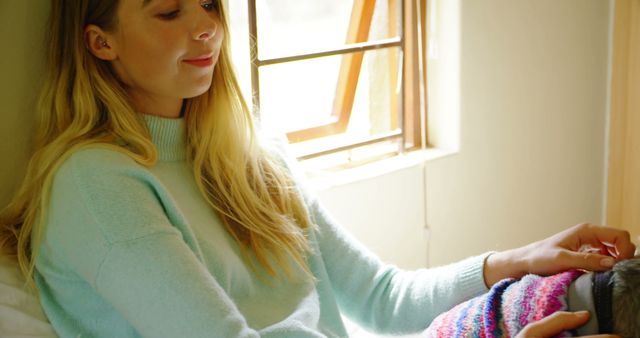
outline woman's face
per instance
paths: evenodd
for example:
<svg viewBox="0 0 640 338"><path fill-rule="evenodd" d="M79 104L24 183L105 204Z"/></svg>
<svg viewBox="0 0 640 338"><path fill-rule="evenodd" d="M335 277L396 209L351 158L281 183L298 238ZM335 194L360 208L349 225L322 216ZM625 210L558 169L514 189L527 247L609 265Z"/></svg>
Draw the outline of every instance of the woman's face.
<svg viewBox="0 0 640 338"><path fill-rule="evenodd" d="M200 95L208 90L211 84L214 67L217 62L224 34L223 27L217 10L218 6L217 0L120 0L117 27L115 31L107 35L107 44L112 44L113 51L117 55L112 61L115 70L122 81L127 85L129 93L136 99L161 101L170 98L188 98Z"/></svg>

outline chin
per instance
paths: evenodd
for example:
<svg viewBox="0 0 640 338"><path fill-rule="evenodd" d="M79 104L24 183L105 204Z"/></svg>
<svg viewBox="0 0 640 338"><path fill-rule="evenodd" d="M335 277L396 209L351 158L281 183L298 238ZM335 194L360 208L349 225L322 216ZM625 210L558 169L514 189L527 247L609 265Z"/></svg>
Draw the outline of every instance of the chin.
<svg viewBox="0 0 640 338"><path fill-rule="evenodd" d="M185 92L184 91L184 95L181 96L184 98L193 98L201 95L205 93L210 89L212 83L208 83L205 87L205 85L192 88L192 89Z"/></svg>

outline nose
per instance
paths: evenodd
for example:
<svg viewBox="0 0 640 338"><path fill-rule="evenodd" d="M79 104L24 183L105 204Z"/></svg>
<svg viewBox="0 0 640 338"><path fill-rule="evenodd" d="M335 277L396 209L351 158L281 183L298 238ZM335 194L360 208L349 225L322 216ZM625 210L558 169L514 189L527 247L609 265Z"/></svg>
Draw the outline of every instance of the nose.
<svg viewBox="0 0 640 338"><path fill-rule="evenodd" d="M199 15L193 33L193 38L196 40L205 41L210 39L215 36L216 32L219 27L219 22L215 18L210 16L210 14L205 12L205 13Z"/></svg>

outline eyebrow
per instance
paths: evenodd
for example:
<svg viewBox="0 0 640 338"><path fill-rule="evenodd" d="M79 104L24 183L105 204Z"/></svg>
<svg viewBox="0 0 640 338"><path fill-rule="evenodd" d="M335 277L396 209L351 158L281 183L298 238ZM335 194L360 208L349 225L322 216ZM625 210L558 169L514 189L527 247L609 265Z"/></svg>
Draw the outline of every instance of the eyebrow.
<svg viewBox="0 0 640 338"><path fill-rule="evenodd" d="M143 0L142 6L143 8L147 6L152 0Z"/></svg>

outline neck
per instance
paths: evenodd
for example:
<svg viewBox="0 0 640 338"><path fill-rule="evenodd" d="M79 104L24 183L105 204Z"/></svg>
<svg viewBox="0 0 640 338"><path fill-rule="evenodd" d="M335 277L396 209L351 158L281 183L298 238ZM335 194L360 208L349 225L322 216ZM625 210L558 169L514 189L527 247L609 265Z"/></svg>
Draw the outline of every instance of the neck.
<svg viewBox="0 0 640 338"><path fill-rule="evenodd" d="M184 99L175 97L157 96L152 96L132 90L129 93L132 99L134 109L138 112L150 115L154 115L166 118L180 118L182 114L183 103Z"/></svg>

